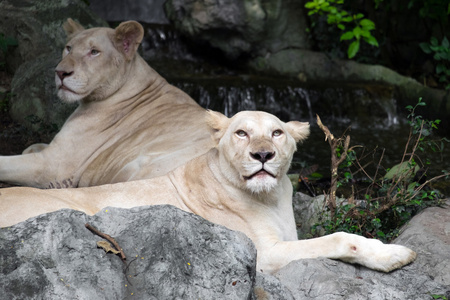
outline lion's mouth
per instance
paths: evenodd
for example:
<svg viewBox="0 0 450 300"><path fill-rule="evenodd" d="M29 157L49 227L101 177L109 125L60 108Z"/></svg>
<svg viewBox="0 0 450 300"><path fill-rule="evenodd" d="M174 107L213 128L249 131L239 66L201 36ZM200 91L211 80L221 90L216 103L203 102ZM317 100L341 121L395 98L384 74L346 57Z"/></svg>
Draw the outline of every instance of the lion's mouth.
<svg viewBox="0 0 450 300"><path fill-rule="evenodd" d="M268 175L274 178L276 178L277 177L273 174L269 172L264 169L262 169L249 176L244 176L242 177L246 180L249 180L256 177L263 177Z"/></svg>
<svg viewBox="0 0 450 300"><path fill-rule="evenodd" d="M70 89L66 86L63 84L61 84L59 88L60 90L64 90L72 93L77 94L77 93Z"/></svg>

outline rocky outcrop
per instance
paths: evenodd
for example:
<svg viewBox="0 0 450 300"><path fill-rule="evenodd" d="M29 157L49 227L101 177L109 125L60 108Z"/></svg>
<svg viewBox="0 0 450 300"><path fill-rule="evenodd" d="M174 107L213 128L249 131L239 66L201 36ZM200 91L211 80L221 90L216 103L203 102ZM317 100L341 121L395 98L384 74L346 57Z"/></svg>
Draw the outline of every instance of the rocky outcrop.
<svg viewBox="0 0 450 300"><path fill-rule="evenodd" d="M288 49L262 57L258 57L250 61L250 65L256 70L273 74L292 76L297 77L302 81L312 81L357 82L378 83L393 87L395 90L395 97L401 107L408 105L415 105L420 96L424 99L427 104L427 110L425 110L425 117L434 118L438 118L444 120L443 129L447 126L446 120L450 114L450 92L442 90L426 87L415 80L411 78L403 76L388 68L380 65L368 65L346 60L332 59L322 53L312 51L304 49Z"/></svg>
<svg viewBox="0 0 450 300"><path fill-rule="evenodd" d="M416 251L418 255L415 262L400 269L387 274L373 271L363 267L353 266L337 261L325 259L312 259L295 261L278 272L276 276L292 293L295 299L332 299L353 300L368 299L372 300L393 299L409 299L414 300L433 299L431 295L450 296L450 251L450 225L448 221L450 217L450 209L434 207L425 210L414 218L404 229L394 243L407 246ZM299 276L304 281L298 281Z"/></svg>
<svg viewBox="0 0 450 300"><path fill-rule="evenodd" d="M17 121L35 129L51 126L61 126L76 106L63 103L57 98L54 81L54 70L61 56L61 52L66 42L66 36L61 25L70 17L87 27L102 26L108 26L105 22L93 14L82 0L70 0L66 1L56 0L43 1L27 0L18 1L12 0L5 0L0 2L0 32L17 40L17 46L9 49L5 58L8 70L14 74L12 85L12 98L10 102L10 114Z"/></svg>
<svg viewBox="0 0 450 300"><path fill-rule="evenodd" d="M187 36L198 41L204 41L217 48L221 49L228 57L233 59L243 55L264 55L269 52L277 52L283 49L292 47L303 48L308 48L309 46L305 31L306 23L302 15L302 1L292 0L275 1L233 0L220 1L200 0L192 1L176 0L166 1L165 9L167 16L177 29Z"/></svg>
<svg viewBox="0 0 450 300"><path fill-rule="evenodd" d="M163 8L165 0L109 0L105 1L101 0L90 0L89 8L94 12L104 19L110 21L115 21L134 20L140 22L159 24L168 24L169 22L165 15Z"/></svg>
<svg viewBox="0 0 450 300"><path fill-rule="evenodd" d="M109 208L92 217L79 212L65 210L38 217L12 227L0 230L0 291L3 299L128 299L235 299L250 299L256 274L255 267L256 250L251 242L244 234L232 232L223 227L210 223L199 217L168 206L155 206L128 210ZM101 231L113 236L123 249L127 257L126 264L118 256L97 247L96 242L103 240L84 227L87 222Z"/></svg>
<svg viewBox="0 0 450 300"><path fill-rule="evenodd" d="M387 274L325 258L300 260L291 263L273 276L256 271L256 250L247 237L170 206L155 206L129 209L106 208L93 217L73 210L64 210L40 216L10 227L0 229L0 293L4 299L267 299L365 299L369 300L404 299L420 300L433 299L431 295L450 296L450 251L450 229L449 224L450 208L429 208L414 218L395 242L410 247L418 253L418 258L414 263ZM87 223L114 237L124 251L127 258L124 264L119 256L97 247L96 242L103 240L84 227Z"/></svg>
<svg viewBox="0 0 450 300"><path fill-rule="evenodd" d="M166 12L168 17L178 30L186 36L195 41L201 41L219 49L224 52L226 56L233 58L244 56L249 67L255 71L273 76L288 76L297 78L301 81L318 82L359 82L383 84L395 88L395 96L401 108L407 105L415 105L421 96L428 105L424 116L428 118L438 118L443 120L441 127L445 128L449 126L450 104L450 92L426 87L413 79L399 74L386 67L378 65L367 65L350 60L334 59L324 53L312 51L312 44L305 32L307 27L306 14L304 10L304 1L282 1L278 0L268 1L241 1L237 0L219 1L212 1L200 0L195 1L181 0L171 0L166 3Z"/></svg>

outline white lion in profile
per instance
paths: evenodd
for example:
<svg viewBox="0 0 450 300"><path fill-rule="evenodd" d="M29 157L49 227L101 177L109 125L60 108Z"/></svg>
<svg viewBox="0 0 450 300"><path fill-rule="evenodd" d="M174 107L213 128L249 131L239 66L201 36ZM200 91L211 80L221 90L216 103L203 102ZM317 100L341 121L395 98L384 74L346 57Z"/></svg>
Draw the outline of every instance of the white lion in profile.
<svg viewBox="0 0 450 300"><path fill-rule="evenodd" d="M206 111L186 94L179 89L169 84L147 64L137 52L138 47L143 38L144 30L139 23L132 21L122 23L115 30L110 28L92 28L86 30L79 24L70 19L63 26L69 38L62 55L62 59L55 69L55 79L59 97L66 102L79 102L79 106L69 118L49 145L39 144L34 145L24 151L23 155L7 156L0 156L0 181L21 185L45 188L83 187L155 177L161 175L206 152L213 146L204 117Z"/></svg>

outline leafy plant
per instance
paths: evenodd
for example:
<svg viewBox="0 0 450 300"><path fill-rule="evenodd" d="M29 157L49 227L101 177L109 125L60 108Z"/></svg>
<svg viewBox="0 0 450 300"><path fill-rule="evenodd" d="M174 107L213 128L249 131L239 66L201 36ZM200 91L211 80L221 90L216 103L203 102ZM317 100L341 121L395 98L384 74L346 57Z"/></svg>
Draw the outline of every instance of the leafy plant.
<svg viewBox="0 0 450 300"><path fill-rule="evenodd" d="M431 294L431 296L433 299L437 299L448 300L448 298L446 296L442 295L435 294Z"/></svg>
<svg viewBox="0 0 450 300"><path fill-rule="evenodd" d="M424 164L417 153L429 149L439 152L443 151L444 143L450 141L444 138L437 141L430 140L431 132L438 127L440 120L424 120L416 111L419 107L427 105L420 98L416 106L408 106L409 113L408 117L411 127L410 133L401 162L397 165L387 169L385 175L380 174L382 157L375 167L375 174L371 176L362 162L365 157L374 157L370 155L362 155L358 158L354 147L348 148L349 137L336 139L323 124L319 123L319 127L323 130L330 144L332 155L332 173L337 179L337 184L331 184L327 197L328 208L324 213L320 222L313 227L316 229L321 228L327 233L338 231L343 231L360 234L369 237L375 237L387 241L394 238L398 235L400 227L408 221L418 212L426 207L440 205L443 197L439 192L429 187L429 183L443 177L450 176L444 169L443 174L427 180L426 176L426 163ZM337 199L337 189L350 185L351 193L347 200ZM355 179L355 174L360 172L364 175L362 179ZM344 145L336 142L346 140ZM358 185L353 184L358 180ZM339 167L335 166L338 161ZM357 170L352 172L352 168Z"/></svg>
<svg viewBox="0 0 450 300"><path fill-rule="evenodd" d="M325 14L327 17L327 24L334 25L343 32L340 37L340 41L350 41L347 51L348 58L352 58L356 56L360 48L361 41L364 41L370 45L378 47L379 46L378 42L374 36L370 32L376 28L374 22L368 19L361 13L352 14L342 9L341 5L344 3L344 0L314 0L306 3L304 7L309 10L308 15L310 16L316 14L320 15Z"/></svg>
<svg viewBox="0 0 450 300"><path fill-rule="evenodd" d="M440 44L436 37L431 37L430 43L421 43L420 46L423 51L428 54L433 54L433 58L436 63L436 67L435 72L439 79L439 82L446 84L445 89L450 89L450 44L447 38L448 37L444 37Z"/></svg>

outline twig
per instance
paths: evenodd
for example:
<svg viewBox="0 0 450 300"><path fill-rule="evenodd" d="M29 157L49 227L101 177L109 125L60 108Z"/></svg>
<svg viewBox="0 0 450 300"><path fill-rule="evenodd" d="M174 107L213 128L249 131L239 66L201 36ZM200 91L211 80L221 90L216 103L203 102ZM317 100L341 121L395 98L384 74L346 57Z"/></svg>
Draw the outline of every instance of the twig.
<svg viewBox="0 0 450 300"><path fill-rule="evenodd" d="M336 152L337 148L341 142L340 138L336 139L330 131L322 122L319 116L316 115L317 119L317 123L320 129L324 132L325 136L325 142L327 139L331 149L331 179L329 201L329 207L333 216L336 208L336 194L338 178L338 167L346 158L350 142L350 137L348 134L345 139L342 154L338 159Z"/></svg>
<svg viewBox="0 0 450 300"><path fill-rule="evenodd" d="M90 224L86 223L85 226L88 229L95 234L107 240L112 243L117 250L118 251L120 252L120 256L123 262L125 262L126 258L126 257L123 250L118 244L115 239L110 236L107 234L101 232Z"/></svg>

